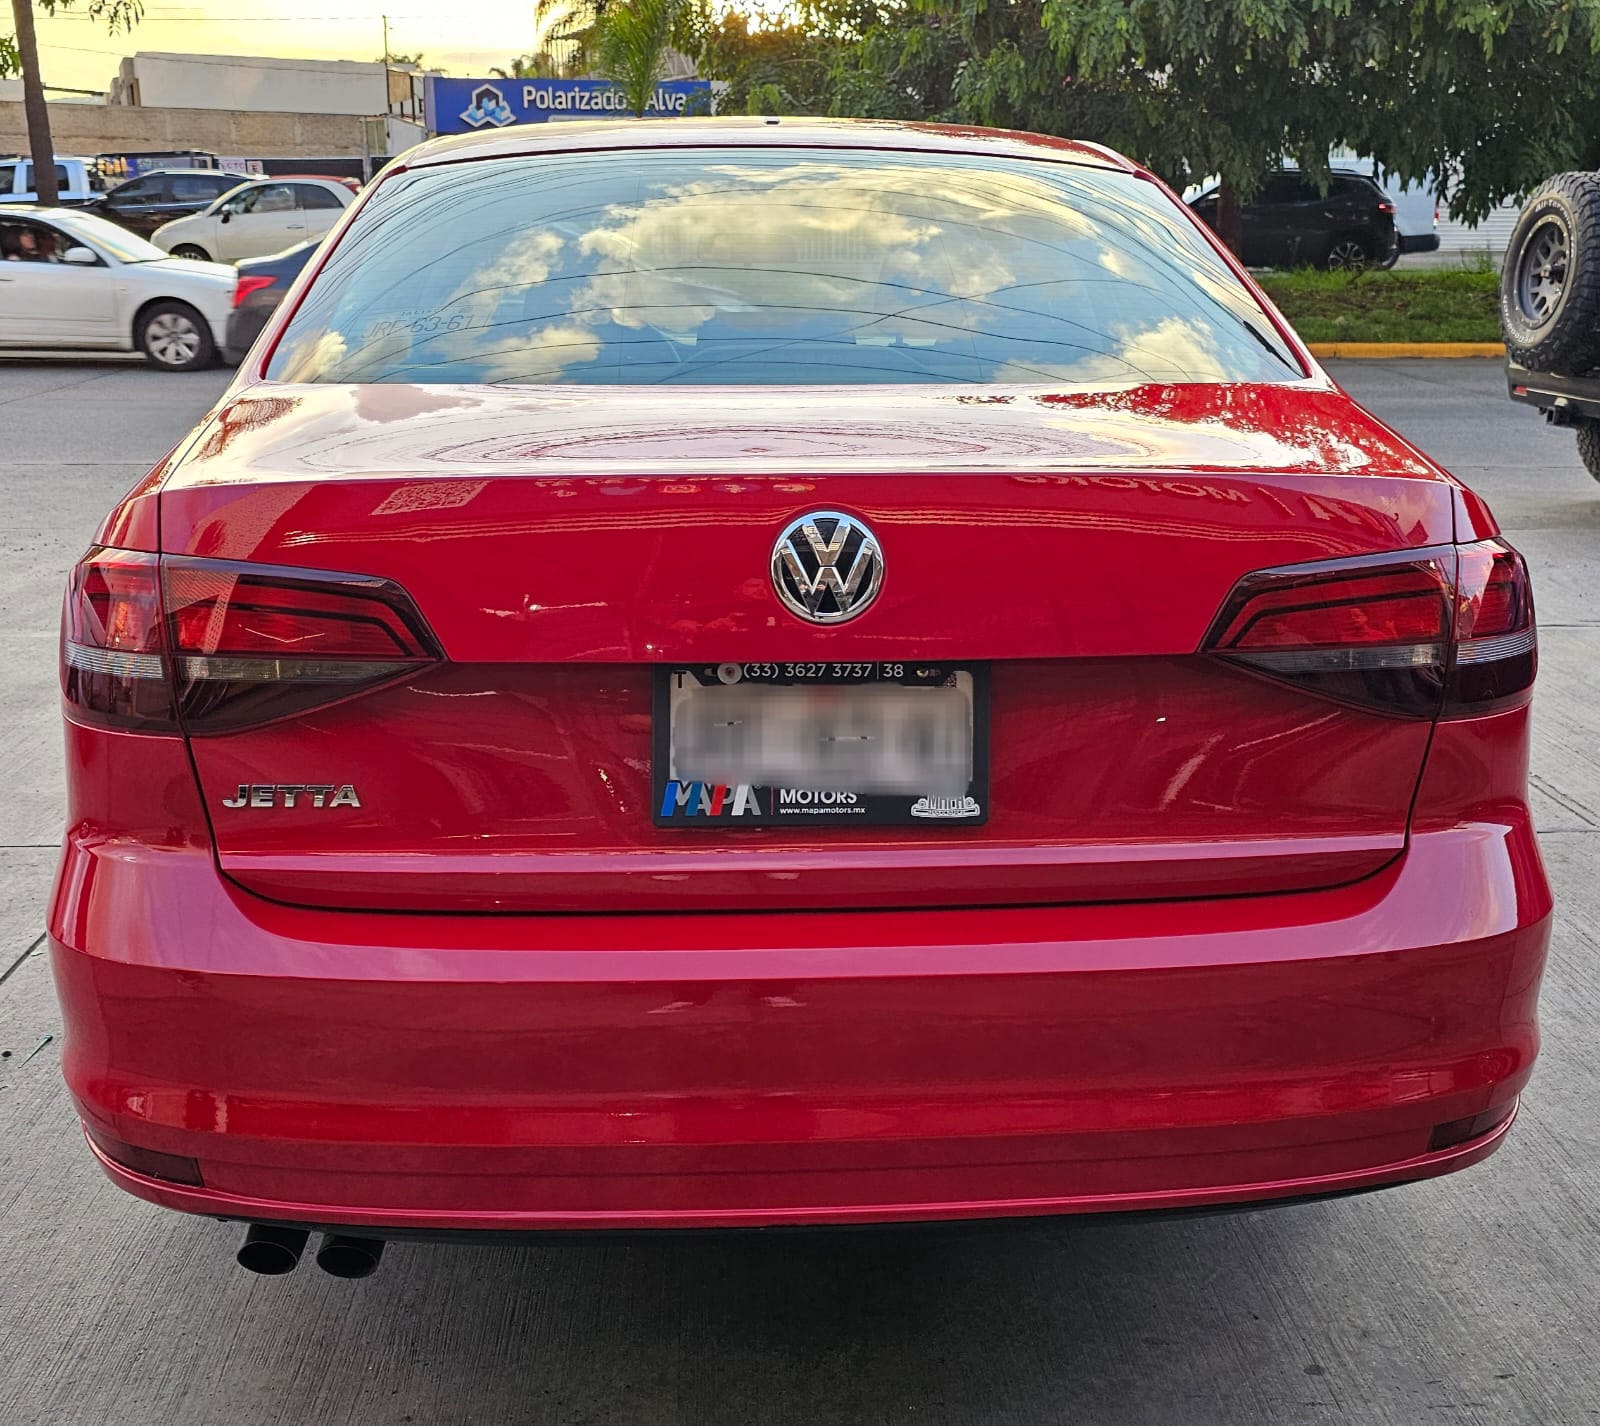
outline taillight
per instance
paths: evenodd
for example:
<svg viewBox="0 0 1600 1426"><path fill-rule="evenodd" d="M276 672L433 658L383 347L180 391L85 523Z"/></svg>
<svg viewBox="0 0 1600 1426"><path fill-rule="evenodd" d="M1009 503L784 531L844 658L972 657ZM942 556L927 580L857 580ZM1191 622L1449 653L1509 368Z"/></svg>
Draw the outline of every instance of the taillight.
<svg viewBox="0 0 1600 1426"><path fill-rule="evenodd" d="M1522 558L1497 539L1457 548L1447 547L1361 560L1321 562L1262 571L1245 576L1232 591L1201 648L1271 678L1298 684L1340 701L1405 716L1461 716L1524 701L1532 684L1536 660L1531 591Z"/></svg>
<svg viewBox="0 0 1600 1426"><path fill-rule="evenodd" d="M1387 200L1382 200L1377 206L1378 213L1389 215L1393 215L1396 211L1396 207L1394 203Z"/></svg>
<svg viewBox="0 0 1600 1426"><path fill-rule="evenodd" d="M443 657L438 646L406 593L392 582L376 578L169 556L163 560L166 629L182 721L187 733L208 733L268 720L343 698L356 691L414 671Z"/></svg>
<svg viewBox="0 0 1600 1426"><path fill-rule="evenodd" d="M1496 539L1460 547L1457 582L1457 611L1454 656L1446 703L1447 713L1468 714L1512 706L1529 698L1537 667L1536 631L1530 579L1520 554Z"/></svg>
<svg viewBox="0 0 1600 1426"><path fill-rule="evenodd" d="M246 298L254 292L271 287L276 283L277 279L272 276L253 276L241 275L237 279L233 297L233 307L237 308L242 305Z"/></svg>
<svg viewBox="0 0 1600 1426"><path fill-rule="evenodd" d="M212 733L263 722L342 699L440 660L443 653L405 591L389 581L363 576L96 549L73 571L64 622L63 685L69 709L81 721L144 731Z"/></svg>
<svg viewBox="0 0 1600 1426"><path fill-rule="evenodd" d="M153 554L92 549L70 574L63 616L62 639L62 689L68 707L79 721L104 727L168 733L177 731L175 707L163 651L158 557Z"/></svg>

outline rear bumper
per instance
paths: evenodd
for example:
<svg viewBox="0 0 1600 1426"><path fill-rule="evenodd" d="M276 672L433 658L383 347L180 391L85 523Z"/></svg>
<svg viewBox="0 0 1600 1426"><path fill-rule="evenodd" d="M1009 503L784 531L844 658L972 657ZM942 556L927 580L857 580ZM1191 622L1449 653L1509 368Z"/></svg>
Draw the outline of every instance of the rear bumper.
<svg viewBox="0 0 1600 1426"><path fill-rule="evenodd" d="M1421 253L1438 251L1440 245L1440 237L1435 231L1421 234L1398 234L1399 251L1403 254Z"/></svg>
<svg viewBox="0 0 1600 1426"><path fill-rule="evenodd" d="M1543 411L1551 422L1559 426L1571 426L1582 420L1600 419L1600 376L1592 375L1567 376L1524 368L1513 362L1507 362L1508 393L1513 401L1529 404Z"/></svg>
<svg viewBox="0 0 1600 1426"><path fill-rule="evenodd" d="M262 311L251 306L247 303L230 314L221 343L224 361L236 365L242 362L264 327L270 311Z"/></svg>
<svg viewBox="0 0 1600 1426"><path fill-rule="evenodd" d="M229 1217L436 1231L876 1222L1204 1206L1346 1191L1446 1173L1492 1153L1532 1067L1550 901L1531 827L1521 820L1428 832L1383 873L1333 891L1132 906L764 915L472 916L330 913L273 906L230 887L203 853L68 841L52 919L52 956L65 1019L65 1073L85 1121L99 1137L197 1161L204 1187L168 1183L101 1159L124 1189L171 1208ZM1435 1148L1438 1125L1477 1118L1476 1136Z"/></svg>

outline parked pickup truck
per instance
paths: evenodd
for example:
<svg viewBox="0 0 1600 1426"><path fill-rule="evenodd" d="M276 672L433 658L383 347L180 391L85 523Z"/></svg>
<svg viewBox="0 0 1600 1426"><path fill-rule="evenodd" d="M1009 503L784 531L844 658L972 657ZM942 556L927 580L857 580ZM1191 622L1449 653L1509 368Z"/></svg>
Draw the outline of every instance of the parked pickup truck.
<svg viewBox="0 0 1600 1426"><path fill-rule="evenodd" d="M58 156L55 161L59 206L72 206L87 203L104 191L105 186L92 159ZM26 158L0 159L0 204L36 203L38 199L33 177L34 164Z"/></svg>
<svg viewBox="0 0 1600 1426"><path fill-rule="evenodd" d="M1549 423L1574 429L1580 456L1591 475L1600 480L1600 173L1584 171L1559 174L1538 189L1522 209L1508 245L1501 276L1500 299L1501 327L1507 350L1507 381L1511 398L1542 410Z"/></svg>

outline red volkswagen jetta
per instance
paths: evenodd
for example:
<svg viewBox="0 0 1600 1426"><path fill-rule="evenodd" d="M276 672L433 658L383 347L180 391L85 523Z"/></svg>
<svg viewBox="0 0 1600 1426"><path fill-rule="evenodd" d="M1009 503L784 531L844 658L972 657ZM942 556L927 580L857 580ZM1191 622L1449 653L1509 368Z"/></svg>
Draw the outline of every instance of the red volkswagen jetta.
<svg viewBox="0 0 1600 1426"><path fill-rule="evenodd" d="M1551 906L1524 791L1535 632L1527 572L1479 499L1339 391L1242 271L1153 176L1094 144L888 122L688 121L560 125L425 144L370 186L307 270L217 408L113 513L70 579L62 644L71 806L50 931L71 1085L95 1154L117 1184L163 1206L253 1223L241 1260L261 1271L291 1268L314 1226L330 1271L369 1271L386 1236L464 1230L851 1223L1223 1205L1345 1192L1442 1174L1485 1158L1508 1130L1537 1049L1536 1002Z"/></svg>

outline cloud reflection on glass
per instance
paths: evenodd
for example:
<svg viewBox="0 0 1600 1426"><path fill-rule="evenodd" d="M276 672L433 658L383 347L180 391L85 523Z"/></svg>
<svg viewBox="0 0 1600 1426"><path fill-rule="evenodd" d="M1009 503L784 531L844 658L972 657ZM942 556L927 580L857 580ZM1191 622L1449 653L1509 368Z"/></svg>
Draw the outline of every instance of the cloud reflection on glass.
<svg viewBox="0 0 1600 1426"><path fill-rule="evenodd" d="M1170 200L1139 177L1087 165L960 154L726 149L545 155L423 169L385 182L407 192L403 234L382 189L341 242L285 334L267 374L282 381L546 384L1037 384L1102 387L1138 383L1291 381L1303 374L1259 307Z"/></svg>

